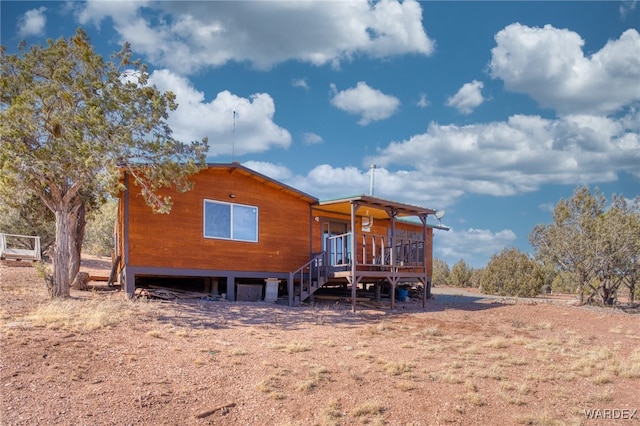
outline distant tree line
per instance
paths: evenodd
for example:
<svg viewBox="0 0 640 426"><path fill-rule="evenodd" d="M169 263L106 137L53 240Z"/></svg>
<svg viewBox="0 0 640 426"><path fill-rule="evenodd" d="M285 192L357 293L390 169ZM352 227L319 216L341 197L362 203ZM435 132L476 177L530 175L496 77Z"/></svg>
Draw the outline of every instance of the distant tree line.
<svg viewBox="0 0 640 426"><path fill-rule="evenodd" d="M435 258L432 279L434 285L449 285L463 287L478 287L483 293L510 296L531 297L543 292L571 293L576 294L581 303L598 303L612 306L620 295L627 295L632 304L640 295L640 197L629 200L620 195L613 195L609 203L596 188L593 193L586 185L576 188L571 198L559 200L553 212L553 224L536 225L528 237L535 253L533 257L514 248L510 248L493 255L485 268L474 269L461 259L450 268L444 261Z"/></svg>

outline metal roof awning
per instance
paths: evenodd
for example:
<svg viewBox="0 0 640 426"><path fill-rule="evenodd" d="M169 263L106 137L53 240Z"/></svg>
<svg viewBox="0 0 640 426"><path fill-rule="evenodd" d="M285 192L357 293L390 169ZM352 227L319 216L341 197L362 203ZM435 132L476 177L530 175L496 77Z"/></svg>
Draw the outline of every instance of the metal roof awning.
<svg viewBox="0 0 640 426"><path fill-rule="evenodd" d="M420 217L424 217L435 214L436 210L399 202L384 199L367 195L359 195L336 199L319 201L314 208L316 210L349 215L351 211L351 204L356 204L360 207L357 213L358 216L369 216L378 219L389 219L393 214L396 218L413 216Z"/></svg>

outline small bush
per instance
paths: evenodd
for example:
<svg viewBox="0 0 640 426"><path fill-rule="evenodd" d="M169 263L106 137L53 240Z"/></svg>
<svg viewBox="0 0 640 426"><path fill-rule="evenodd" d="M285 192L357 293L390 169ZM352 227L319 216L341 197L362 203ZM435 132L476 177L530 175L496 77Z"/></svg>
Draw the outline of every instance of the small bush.
<svg viewBox="0 0 640 426"><path fill-rule="evenodd" d="M481 278L481 284L482 292L488 294L495 294L505 296L533 297L539 294L544 284L544 276L540 267L535 261L525 254L514 248L502 250L502 252L492 257L484 271Z"/></svg>

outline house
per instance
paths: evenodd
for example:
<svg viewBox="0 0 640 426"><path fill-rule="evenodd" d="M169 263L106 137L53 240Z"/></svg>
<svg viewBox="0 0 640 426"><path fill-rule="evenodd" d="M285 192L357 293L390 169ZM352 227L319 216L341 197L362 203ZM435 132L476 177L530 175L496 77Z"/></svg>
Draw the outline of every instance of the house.
<svg viewBox="0 0 640 426"><path fill-rule="evenodd" d="M133 295L137 286L158 285L224 295L229 300L260 300L267 295L281 298L293 306L312 296L319 290L330 286L351 289L354 310L358 287L373 289L377 299L385 288L392 294L399 283L418 282L425 286L423 304L430 289L433 226L427 224L427 216L435 214L434 210L363 195L323 201L236 163L228 164L212 164L193 176L194 188L187 193L172 193L173 206L170 214L154 214L125 173L124 180L126 191L121 193L116 231L116 252L118 263L119 279L128 295Z"/></svg>

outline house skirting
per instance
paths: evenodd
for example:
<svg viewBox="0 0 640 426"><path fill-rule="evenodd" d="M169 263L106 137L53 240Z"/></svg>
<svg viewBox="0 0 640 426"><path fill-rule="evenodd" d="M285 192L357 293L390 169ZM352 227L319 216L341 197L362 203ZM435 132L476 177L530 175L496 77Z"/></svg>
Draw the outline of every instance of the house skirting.
<svg viewBox="0 0 640 426"><path fill-rule="evenodd" d="M227 300L236 301L236 286L242 279L260 279L265 280L271 278L275 278L286 282L289 278L289 272L248 271L240 271L209 269L192 269L153 267L139 266L126 266L122 269L120 280L127 295L130 298L134 296L136 287L136 277L152 276L165 277L190 277L226 279L227 287L226 296Z"/></svg>

